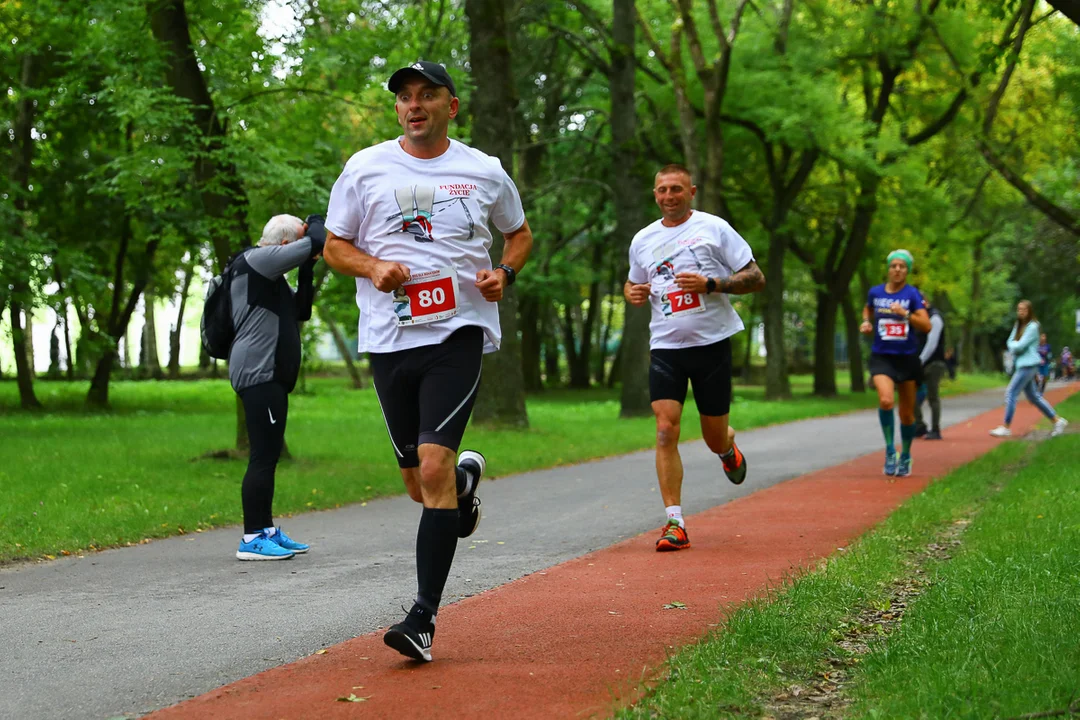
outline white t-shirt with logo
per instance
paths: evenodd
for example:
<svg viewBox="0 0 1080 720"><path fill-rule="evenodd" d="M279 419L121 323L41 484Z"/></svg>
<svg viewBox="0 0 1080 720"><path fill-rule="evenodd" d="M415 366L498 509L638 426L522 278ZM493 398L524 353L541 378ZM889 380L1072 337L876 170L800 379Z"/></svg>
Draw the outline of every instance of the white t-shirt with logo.
<svg viewBox="0 0 1080 720"><path fill-rule="evenodd" d="M526 222L518 190L497 159L452 139L448 150L435 159L420 159L407 154L396 139L361 150L352 156L332 188L325 227L377 260L398 262L408 267L413 277L429 275L433 278L448 267L457 278L457 314L430 323L402 325L402 298L378 290L368 278L357 278L357 304L359 308L359 352L382 353L441 343L457 329L471 325L481 326L486 334L485 353L497 350L501 339L497 302L487 302L475 285L477 271L493 268L489 252L492 242L489 221L503 234L518 230Z"/></svg>
<svg viewBox="0 0 1080 720"><path fill-rule="evenodd" d="M714 215L700 211L693 211L689 219L676 227L666 227L659 219L637 233L631 244L629 254L629 280L636 284L650 283L651 287L650 348L655 349L674 349L707 345L721 341L742 330L744 326L725 293L687 293L679 290L674 275L684 272L691 272L718 280L730 276L754 260L752 250L743 238L724 220Z"/></svg>

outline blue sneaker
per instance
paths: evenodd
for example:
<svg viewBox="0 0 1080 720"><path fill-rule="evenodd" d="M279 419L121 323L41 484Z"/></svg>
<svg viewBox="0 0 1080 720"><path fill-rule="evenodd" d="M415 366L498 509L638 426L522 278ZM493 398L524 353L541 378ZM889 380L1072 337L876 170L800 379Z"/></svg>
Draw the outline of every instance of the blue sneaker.
<svg viewBox="0 0 1080 720"><path fill-rule="evenodd" d="M283 548L291 551L296 554L302 554L307 552L310 547L308 544L298 542L287 536L281 527L277 527L274 535L270 536L271 540Z"/></svg>
<svg viewBox="0 0 1080 720"><path fill-rule="evenodd" d="M895 451L887 451L884 467L884 474L888 476L895 476L897 473L897 456Z"/></svg>
<svg viewBox="0 0 1080 720"><path fill-rule="evenodd" d="M901 454L900 456L898 465L895 473L897 477L906 477L911 475L912 469L912 457L908 454Z"/></svg>
<svg viewBox="0 0 1080 720"><path fill-rule="evenodd" d="M236 556L239 560L285 560L294 557L294 552L286 549L265 535L265 530L249 542L245 542L242 537Z"/></svg>

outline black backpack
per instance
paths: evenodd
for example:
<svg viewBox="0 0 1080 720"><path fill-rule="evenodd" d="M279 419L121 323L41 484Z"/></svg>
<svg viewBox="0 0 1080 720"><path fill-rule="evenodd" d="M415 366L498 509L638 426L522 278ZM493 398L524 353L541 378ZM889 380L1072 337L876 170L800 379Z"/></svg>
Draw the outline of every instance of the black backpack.
<svg viewBox="0 0 1080 720"><path fill-rule="evenodd" d="M235 333L232 313L231 288L233 262L244 253L240 252L230 258L222 272L211 279L207 288L201 321L201 337L203 346L210 357L227 361Z"/></svg>

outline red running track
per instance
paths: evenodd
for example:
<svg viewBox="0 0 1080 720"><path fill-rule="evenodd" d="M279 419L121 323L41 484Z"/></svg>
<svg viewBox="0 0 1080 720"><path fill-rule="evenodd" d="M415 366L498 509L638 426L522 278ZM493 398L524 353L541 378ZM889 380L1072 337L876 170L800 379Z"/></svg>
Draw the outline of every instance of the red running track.
<svg viewBox="0 0 1080 720"><path fill-rule="evenodd" d="M639 698L644 682L655 677L672 648L697 641L733 607L775 585L797 569L809 567L868 530L933 479L989 451L999 442L987 433L1001 421L1001 408L950 428L942 442L917 442L913 477L889 483L881 474L881 452L787 481L693 516L688 524L694 547L677 553L655 553L653 533L647 533L445 607L440 613L433 663L420 665L405 660L383 645L381 630L331 647L326 652L260 673L150 715L154 718L233 718L237 720L319 718L511 718L517 720L606 716ZM1037 410L1025 403L1020 406L1012 427L1017 434L1027 433L1038 420ZM1077 389L1067 388L1047 393L1055 405ZM672 600L687 604L684 611L663 610ZM361 703L336 701L351 694L366 699Z"/></svg>

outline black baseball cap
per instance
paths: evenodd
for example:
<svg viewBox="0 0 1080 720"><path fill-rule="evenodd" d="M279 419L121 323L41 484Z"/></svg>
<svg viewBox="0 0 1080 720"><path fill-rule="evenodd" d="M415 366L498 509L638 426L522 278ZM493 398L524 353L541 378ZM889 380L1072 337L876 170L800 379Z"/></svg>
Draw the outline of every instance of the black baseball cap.
<svg viewBox="0 0 1080 720"><path fill-rule="evenodd" d="M455 86L450 76L444 67L437 63L426 61L419 61L409 66L400 69L393 73L388 82L387 86L390 91L396 94L409 76L413 74L419 74L434 84L447 87L453 97L457 96Z"/></svg>

